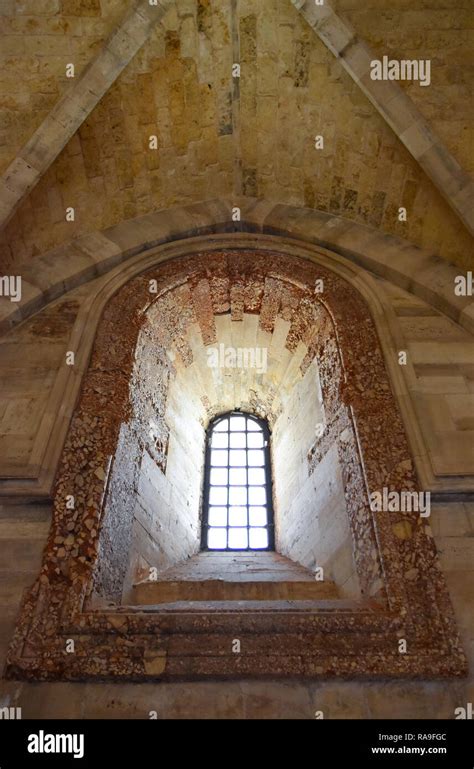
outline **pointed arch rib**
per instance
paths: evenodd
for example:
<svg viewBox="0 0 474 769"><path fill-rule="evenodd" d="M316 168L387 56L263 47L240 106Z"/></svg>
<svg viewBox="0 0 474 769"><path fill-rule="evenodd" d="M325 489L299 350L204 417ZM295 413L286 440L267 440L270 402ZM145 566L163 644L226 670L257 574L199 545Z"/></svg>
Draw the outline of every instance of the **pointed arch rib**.
<svg viewBox="0 0 474 769"><path fill-rule="evenodd" d="M36 184L64 147L149 37L154 26L158 23L175 0L145 0L140 0L111 35L102 49L76 82L58 102L6 170L0 180L0 228L7 223L23 199Z"/></svg>
<svg viewBox="0 0 474 769"><path fill-rule="evenodd" d="M323 5L317 5L314 0L290 0L330 51L339 59L344 67L425 172L470 232L474 234L474 182L445 147L424 119L412 101L396 82L371 80L370 66L375 57L348 22L340 18L326 0Z"/></svg>

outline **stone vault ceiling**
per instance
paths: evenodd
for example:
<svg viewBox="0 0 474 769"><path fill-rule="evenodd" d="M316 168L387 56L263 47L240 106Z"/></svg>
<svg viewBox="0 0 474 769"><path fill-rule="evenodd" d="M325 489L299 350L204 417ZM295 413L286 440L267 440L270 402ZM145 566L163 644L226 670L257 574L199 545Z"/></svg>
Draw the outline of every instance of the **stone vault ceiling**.
<svg viewBox="0 0 474 769"><path fill-rule="evenodd" d="M432 60L433 78L429 88L420 88L416 83L400 80L400 85L407 93L442 140L467 172L474 173L474 124L472 118L472 83L474 67L472 53L472 32L474 24L474 12L471 0L444 1L428 0L413 2L409 0L363 0L334 0L333 5L350 22L379 58L385 54L395 59L428 59Z"/></svg>
<svg viewBox="0 0 474 769"><path fill-rule="evenodd" d="M465 268L472 264L472 240L454 212L363 93L288 0L178 0L21 205L0 236L2 266L23 265L37 255L72 238L163 207L238 193L328 211L403 237ZM4 170L71 84L65 75L65 64L74 62L77 77L98 52L131 5L121 0L25 0L21 3L2 3L2 53L0 171ZM338 0L332 4L379 56L432 58L432 85L424 89L415 84L401 84L455 158L470 172L474 161L469 123L469 34L474 22L469 0ZM230 72L236 58L241 64L240 89L236 89ZM408 223L400 223L397 216L400 205L408 209ZM324 135L325 150L314 150L314 136ZM65 208L75 208L75 222L65 222ZM158 136L158 151L148 149L149 135Z"/></svg>

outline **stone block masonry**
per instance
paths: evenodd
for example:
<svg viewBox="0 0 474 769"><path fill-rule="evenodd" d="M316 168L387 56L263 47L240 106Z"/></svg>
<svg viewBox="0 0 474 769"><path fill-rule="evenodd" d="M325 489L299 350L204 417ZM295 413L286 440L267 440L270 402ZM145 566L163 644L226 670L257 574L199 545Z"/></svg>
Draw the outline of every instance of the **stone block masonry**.
<svg viewBox="0 0 474 769"><path fill-rule="evenodd" d="M472 262L472 239L404 145L292 5L265 0L256 5L242 0L232 16L230 2L213 1L202 6L180 4L164 16L163 23L135 56L22 205L0 237L1 265L28 263L44 251L78 237L163 207L236 194L242 189L245 195L326 212L409 239L412 243L465 268ZM454 71L437 52L439 61L426 97L408 91L422 114L435 119L434 128L456 161L471 170L466 85L461 66L469 51L464 33L457 36L456 9L452 12L453 29L435 32L436 11L426 34L430 47L441 42L455 59ZM406 24L411 15L388 4L384 15L373 10L371 24L360 10L344 9L360 35L386 37L385 15L390 12L390 29L402 50L406 33L418 52L423 38L420 18L413 17L418 31L414 39ZM27 125L33 111L5 106L6 120ZM241 74L238 93L233 93L232 67L237 51L240 55ZM439 144L425 158L433 168L448 157ZM457 110L446 111L445 104L462 93ZM66 222L64 213L67 206L75 207L75 222ZM149 150L149 136L157 136L158 150ZM403 112L395 99L391 103L394 117ZM324 137L324 149L315 149L315 136ZM16 142L16 129L8 128L8 142ZM399 207L407 208L407 221L399 221ZM87 17L89 24L99 24L99 17Z"/></svg>

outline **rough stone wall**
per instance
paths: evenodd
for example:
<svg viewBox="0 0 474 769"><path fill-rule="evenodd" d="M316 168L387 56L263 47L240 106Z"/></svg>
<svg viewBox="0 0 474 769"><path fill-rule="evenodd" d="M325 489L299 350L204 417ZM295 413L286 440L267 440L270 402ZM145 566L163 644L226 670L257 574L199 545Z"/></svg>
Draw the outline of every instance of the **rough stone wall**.
<svg viewBox="0 0 474 769"><path fill-rule="evenodd" d="M470 95L472 76L472 59L469 52L474 19L470 0L441 0L435 3L421 3L408 0L391 0L390 4L377 0L367 0L362 4L354 0L333 0L332 6L345 17L372 49L379 59L385 54L394 59L431 59L431 85L422 89L414 82L400 80L400 86L406 91L445 145L468 172L474 172L474 156L472 152L474 133L471 116ZM456 103L455 113L446 110L448 105Z"/></svg>
<svg viewBox="0 0 474 769"><path fill-rule="evenodd" d="M120 716L146 718L150 709L157 709L161 717L190 717L207 714L219 717L293 717L313 718L315 710L323 708L327 717L397 717L420 718L429 715L452 718L455 708L473 699L472 679L468 681L427 683L422 681L397 683L323 682L309 684L241 681L232 683L123 685L78 684L34 685L12 682L0 684L2 704L23 705L24 716L63 717L83 715L91 717ZM465 646L473 665L472 574L473 552L472 511L470 506L450 503L435 508L431 522L454 603ZM2 555L0 559L1 599L7 610L2 612L1 639L9 639L25 575L31 581L37 569L37 559L44 541L44 533L37 532L27 519L19 525L20 514L10 508L4 510L0 536ZM444 324L441 330L435 319L431 319L429 329L420 308L420 315L406 321L412 325L405 330L415 339L418 329L422 335L450 332ZM436 380L436 371L418 371L425 386L447 387L449 362L446 360L442 381ZM470 381L468 368L462 372L456 363L453 372L454 384L467 386ZM449 338L442 336L443 343L449 344ZM13 577L13 564L19 573Z"/></svg>
<svg viewBox="0 0 474 769"><path fill-rule="evenodd" d="M83 233L109 226L141 214L187 201L195 201L226 194L232 189L234 155L230 98L232 57L228 19L229 5L218 0L197 3L187 0L169 11L140 51L96 107L19 209L0 236L0 258L3 266L30 260L33 256ZM75 208L75 222L67 222L64 213L69 205ZM158 150L149 149L150 136L157 136ZM68 44L68 37L62 36L63 45Z"/></svg>
<svg viewBox="0 0 474 769"><path fill-rule="evenodd" d="M150 710L157 711L159 719L217 718L314 719L316 710L323 710L325 719L365 719L390 718L425 719L454 718L455 707L464 707L474 699L474 617L472 611L474 596L474 509L472 504L446 503L433 507L431 524L454 606L464 645L469 657L471 674L465 681L362 682L358 681L251 681L242 677L237 681L130 684L114 683L33 683L0 680L0 706L22 707L22 718L118 718L148 719ZM50 507L1 505L0 510L0 668L3 664L18 612L22 592L35 578L49 525Z"/></svg>
<svg viewBox="0 0 474 769"><path fill-rule="evenodd" d="M353 555L354 545L353 536L350 528L345 495L344 482L337 444L336 441L310 477L316 496L317 530L314 536L314 550L317 555L317 562L323 566L325 578L333 580L337 584L340 596L355 599L360 598L360 586Z"/></svg>
<svg viewBox="0 0 474 769"><path fill-rule="evenodd" d="M329 612L317 612L289 618L244 611L240 617L250 648L262 642L257 628L279 643L274 662L256 650L238 661L238 672L253 675L363 675L462 676L466 665L452 618L452 611L429 528L416 511L401 510L393 516L386 509L375 515L368 505L368 491L382 488L415 490L417 482L401 418L389 382L374 324L365 302L355 288L334 273L310 261L273 252L243 251L215 252L212 257L221 268L213 271L203 253L167 262L133 278L115 294L106 307L64 449L57 479L54 517L40 576L26 597L8 657L8 674L40 678L82 679L118 675L126 678L228 676L234 669L234 656L220 654L221 633L227 633L230 619L226 612L211 615L220 632L206 636L206 649L193 643L203 617L189 617L191 626L175 646L175 632L183 633L181 616L172 616L158 646L154 639L164 620L160 612L86 612L84 601L94 587L110 598L121 586L133 512L127 504L114 504L113 476L108 469L122 431L134 430L143 404L130 393L136 343L150 305L162 301L160 336L171 340L184 367L192 363L194 351L182 332L196 319L205 321L206 340L216 340L208 309L214 305L230 308L230 318L239 323L245 315L260 311L263 331L268 334L279 318L289 323L284 345L291 354L303 344L308 351L290 362L304 372L317 354L326 421L325 431L310 459L309 472L322 455L325 441L337 430L339 456L362 598L377 598L351 608L342 605ZM81 656L65 657L61 643L64 623L82 636ZM406 632L418 653L402 659L396 650L396 639ZM126 494L131 495L137 462L126 468ZM328 633L334 637L330 648L320 643ZM149 289L154 278L158 289L158 300ZM323 298L319 297L317 285L323 281ZM111 503L103 508L109 486ZM276 417L271 398L268 412ZM346 652L358 647L356 658ZM71 494L76 504L67 507Z"/></svg>
<svg viewBox="0 0 474 769"><path fill-rule="evenodd" d="M241 0L240 32L245 71L241 84L241 127L244 194L332 212L401 236L462 266L470 266L472 240L415 161L355 83L288 1L262 0L257 5L251 0ZM433 85L427 88L411 85L409 92L426 118L443 117L441 127L448 147L462 164L468 154L470 167L472 163L466 80L469 68L460 73L469 58L468 31L461 33L459 29L473 21L468 9L456 0L446 0L440 9L426 8L413 10L412 4L376 0L369 9L349 2L339 4L363 37L368 37L378 53L391 53L405 59L416 48L416 58L432 58ZM314 144L316 135L324 136L324 150L315 150ZM408 221L398 222L398 208L407 207ZM450 112L446 105L465 101L460 111Z"/></svg>
<svg viewBox="0 0 474 769"><path fill-rule="evenodd" d="M134 580L149 576L150 567L164 569L187 558L200 548L200 508L204 451L203 406L190 384L172 368L168 380L152 366L143 371L143 362L147 357L152 362L159 352L152 332L153 343L145 353L139 339L137 358L140 362L136 381L145 381L149 396L154 398L153 410L144 419L144 446L141 456L134 503L134 515L128 573L125 581L123 601L127 601L127 592ZM166 321L157 304L153 309L157 324L164 325ZM161 456L156 455L156 443L160 444ZM172 350L162 351L161 355L172 355ZM150 442L150 424L153 437ZM120 464L116 470L120 474Z"/></svg>
<svg viewBox="0 0 474 769"><path fill-rule="evenodd" d="M1 475L18 476L28 465L32 473L40 458L35 455L35 445L47 412L48 402L58 372L64 363L69 339L81 302L80 296L73 299L68 296L50 306L41 314L0 340L1 393L0 404Z"/></svg>
<svg viewBox="0 0 474 769"><path fill-rule="evenodd" d="M472 240L431 182L357 86L287 0L240 0L233 13L231 0L182 0L170 11L15 214L0 237L0 258L3 269L21 265L43 252L74 237L174 204L242 193L331 212L403 237L466 268L471 264ZM3 129L0 157L4 167L67 87L64 66L72 58L80 71L125 12L124 1L48 0L14 7L6 1L2 23L5 30ZM379 0L367 9L341 1L340 8L378 53L432 58L433 82L429 88L404 84L425 118L431 120L454 157L469 169L472 165L466 84L469 55L469 10L461 0L443 0L440 6L414 9L403 1ZM242 70L238 88L231 76L234 61L239 58ZM325 150L314 150L315 135L324 135ZM408 222L398 222L398 207L407 207ZM75 222L66 222L65 210L75 207ZM149 150L149 136L158 136L158 150Z"/></svg>
<svg viewBox="0 0 474 769"><path fill-rule="evenodd" d="M148 311L138 339L130 388L132 419L121 427L108 487L101 552L105 567L98 566L99 591L109 597L116 594L116 586L123 582L123 564L129 563L124 589L124 597L135 579L147 574L150 565L162 569L188 557L199 549L199 527L205 429L212 415L239 408L256 412L276 425L272 445L277 482L274 488L278 550L309 567L324 566L341 586L354 577L351 537L338 452L341 419L334 416L341 410L339 381L342 376L337 347L328 342L335 332L324 309L316 310L310 287L290 281L280 274L265 278L265 265L257 254L254 261L246 254L212 256L216 269L197 260L190 275L159 297ZM266 370L209 368L207 355L210 346L266 350ZM329 398L320 460L333 444L336 465L327 485L313 477L315 436L325 397ZM311 363L315 355L327 355L320 360L326 375L324 394L318 382L317 367ZM365 505L364 490L359 486L348 493L357 510ZM340 455L344 467L355 449ZM314 408L308 414L304 401L313 398ZM130 515L122 512L133 509L133 523L130 531ZM225 315L211 315L218 305ZM223 279L226 283L227 300L223 297ZM280 271L282 263L278 259L274 264ZM156 442L163 454L156 456ZM120 545L113 549L114 538Z"/></svg>
<svg viewBox="0 0 474 769"><path fill-rule="evenodd" d="M1 68L0 89L2 96L0 103L1 136L0 151L0 172L3 172L13 158L46 117L53 106L71 85L71 79L66 77L66 63L74 63L77 78L100 48L129 5L128 0L21 0L3 0L0 6L0 32L2 40L0 55Z"/></svg>
<svg viewBox="0 0 474 769"><path fill-rule="evenodd" d="M97 571L96 589L100 594L117 599L119 590L127 594L134 579L147 573L150 566L165 568L185 559L199 549L200 539L199 520L204 432L192 398L182 387L171 384L176 372L171 362L172 347L184 349L187 343L181 338L182 326L176 323L176 310L181 303L183 312L179 313L182 323L195 318L192 309L186 313L185 304L189 294L179 288L160 297L149 312L138 337L134 355L134 366L130 382L130 398L131 418L121 426L108 484L100 558L107 565Z"/></svg>
<svg viewBox="0 0 474 769"><path fill-rule="evenodd" d="M317 427L325 428L323 397L321 391L317 363L313 362L307 369L303 379L295 385L286 406L276 421L272 438L277 534L277 550L309 568L323 567L324 578L333 580L337 585L341 596L356 597L360 595L353 557L353 542L350 528L337 442L332 435L333 445L327 444L317 467L311 467L308 473L308 456L321 436Z"/></svg>

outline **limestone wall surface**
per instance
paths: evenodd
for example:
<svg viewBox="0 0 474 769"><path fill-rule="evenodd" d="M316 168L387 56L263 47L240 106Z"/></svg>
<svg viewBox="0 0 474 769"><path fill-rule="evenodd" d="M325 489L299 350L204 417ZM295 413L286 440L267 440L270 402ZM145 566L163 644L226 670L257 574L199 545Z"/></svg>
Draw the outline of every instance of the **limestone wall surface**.
<svg viewBox="0 0 474 769"><path fill-rule="evenodd" d="M402 237L467 269L472 262L472 239L415 160L336 59L305 22L289 0L239 0L181 0L173 6L19 208L0 238L1 262L5 268L22 267L42 253L71 239L160 208L220 196L241 194L330 212ZM64 2L45 0L39 3L3 3L3 84L1 164L4 168L70 84L64 69L72 59L81 73L127 10L122 0ZM468 88L469 35L473 15L462 0L445 0L427 12L401 1L377 0L373 8L341 1L336 7L378 54L432 58L432 83L428 88L402 83L424 118L430 122L456 160L469 171L472 167ZM231 74L234 62L242 64L239 84ZM75 207L75 221L65 221L67 207ZM324 136L324 149L315 150L315 136ZM398 221L398 209L407 208L407 222ZM150 149L150 136L157 138L157 149Z"/></svg>
<svg viewBox="0 0 474 769"><path fill-rule="evenodd" d="M321 567L324 571L324 578L335 581L341 596L354 598L360 595L353 557L353 544L350 529L337 442L333 442L320 463L310 475L308 471L308 455L317 441L318 425L324 428L324 406L316 361L308 367L303 379L293 388L285 408L276 422L272 440L272 449L274 461L275 513L277 528L277 547L280 552L311 569Z"/></svg>

